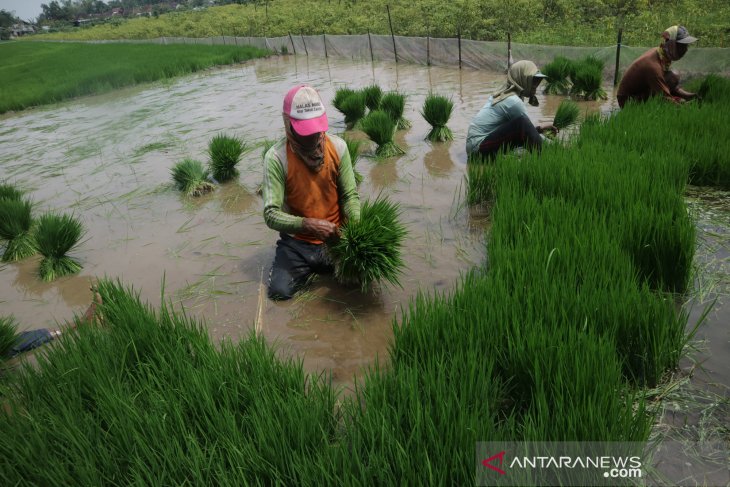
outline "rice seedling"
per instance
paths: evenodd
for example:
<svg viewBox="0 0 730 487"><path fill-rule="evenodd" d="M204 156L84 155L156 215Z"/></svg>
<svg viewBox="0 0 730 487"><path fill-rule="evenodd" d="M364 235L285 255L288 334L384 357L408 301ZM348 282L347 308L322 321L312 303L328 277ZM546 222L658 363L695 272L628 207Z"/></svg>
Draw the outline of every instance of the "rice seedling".
<svg viewBox="0 0 730 487"><path fill-rule="evenodd" d="M18 201L22 198L23 192L17 188L13 185L9 184L0 184L0 200L14 200Z"/></svg>
<svg viewBox="0 0 730 487"><path fill-rule="evenodd" d="M359 283L364 293L374 283L384 280L396 285L400 285L399 278L403 270L402 248L407 232L403 224L399 221L401 213L399 205L391 202L385 197L379 197L372 201L365 201L362 206L360 220L356 222L349 221L342 226L340 239L333 243L328 243L328 249L335 266L335 275L343 283Z"/></svg>
<svg viewBox="0 0 730 487"><path fill-rule="evenodd" d="M217 134L210 142L208 148L208 153L210 158L209 169L214 179L220 182L224 182L232 179L238 176L238 171L235 166L240 162L241 156L245 149L245 144L240 138L228 136L224 134Z"/></svg>
<svg viewBox="0 0 730 487"><path fill-rule="evenodd" d="M187 158L175 164L172 170L172 176L177 188L186 195L196 197L214 190L215 186L207 180L209 175L200 161Z"/></svg>
<svg viewBox="0 0 730 487"><path fill-rule="evenodd" d="M446 125L453 111L453 102L449 99L440 95L430 94L426 97L421 114L424 118L432 127L426 138L432 142L453 140L453 135L450 129Z"/></svg>
<svg viewBox="0 0 730 487"><path fill-rule="evenodd" d="M355 92L341 101L339 110L345 115L345 125L350 129L354 127L360 119L364 116L366 111L365 98L364 94L361 92Z"/></svg>
<svg viewBox="0 0 730 487"><path fill-rule="evenodd" d="M398 130L410 128L411 124L403 115L405 107L405 95L397 92L388 92L381 98L380 109L386 112L396 124Z"/></svg>
<svg viewBox="0 0 730 487"><path fill-rule="evenodd" d="M13 316L9 316L5 317L0 317L0 362L10 354L11 350L17 342L17 324Z"/></svg>
<svg viewBox="0 0 730 487"><path fill-rule="evenodd" d="M590 62L583 61L576 64L575 71L572 76L573 85L571 89L571 94L582 97L587 100L607 99L606 91L602 88L603 74L602 69L595 64Z"/></svg>
<svg viewBox="0 0 730 487"><path fill-rule="evenodd" d="M2 256L2 261L9 262L21 260L37 253L37 245L33 234L31 230L33 225L32 212L32 204L30 200L0 200L0 238L7 241L5 250Z"/></svg>
<svg viewBox="0 0 730 487"><path fill-rule="evenodd" d="M273 139L265 139L262 144L261 158L264 159L267 153L277 142L277 140Z"/></svg>
<svg viewBox="0 0 730 487"><path fill-rule="evenodd" d="M696 93L702 102L728 102L730 99L730 83L727 79L717 75L711 74L704 78L697 89Z"/></svg>
<svg viewBox="0 0 730 487"><path fill-rule="evenodd" d="M377 158L386 158L404 154L406 152L396 144L393 140L395 132L395 123L386 112L380 110L376 110L369 113L366 117L361 120L360 125L361 129L366 133L371 140L377 144L377 148L375 153Z"/></svg>
<svg viewBox="0 0 730 487"><path fill-rule="evenodd" d="M364 88L361 90L365 97L365 103L367 107L370 111L379 110L381 101L383 94L382 89L377 85L374 84Z"/></svg>
<svg viewBox="0 0 730 487"><path fill-rule="evenodd" d="M335 95L332 101L333 106L344 115L347 115L342 109L342 104L345 99L356 93L353 89L345 87L336 89Z"/></svg>
<svg viewBox="0 0 730 487"><path fill-rule="evenodd" d="M496 174L497 174L496 166L491 163L479 163L475 162L467 165L467 205L473 205L495 201Z"/></svg>
<svg viewBox="0 0 730 487"><path fill-rule="evenodd" d="M553 61L545 65L541 70L547 77L544 91L546 94L561 95L565 95L569 94L571 86L570 76L573 70L573 65L572 61L562 56L556 56Z"/></svg>
<svg viewBox="0 0 730 487"><path fill-rule="evenodd" d="M360 157L360 148L364 142L361 140L347 138L343 138L347 146L348 152L350 157L356 184L360 184L364 179L362 175L356 168L356 164Z"/></svg>
<svg viewBox="0 0 730 487"><path fill-rule="evenodd" d="M36 239L39 251L43 256L39 270L39 274L42 280L49 282L59 277L76 273L80 271L82 267L80 263L67 255L72 248L77 245L84 233L84 229L82 223L72 215L47 213L41 216L38 220L36 231Z"/></svg>
<svg viewBox="0 0 730 487"><path fill-rule="evenodd" d="M561 130L574 125L577 121L580 111L580 109L576 103L568 100L562 101L557 110L554 118L553 125L557 128Z"/></svg>

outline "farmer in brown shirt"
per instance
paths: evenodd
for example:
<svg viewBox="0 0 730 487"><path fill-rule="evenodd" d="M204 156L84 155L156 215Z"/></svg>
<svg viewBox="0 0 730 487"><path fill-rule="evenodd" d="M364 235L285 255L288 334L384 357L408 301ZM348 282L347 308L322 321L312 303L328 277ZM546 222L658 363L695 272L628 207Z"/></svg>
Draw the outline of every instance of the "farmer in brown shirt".
<svg viewBox="0 0 730 487"><path fill-rule="evenodd" d="M618 88L617 98L620 108L629 100L644 102L653 96L661 96L675 103L680 103L695 98L696 95L679 88L679 75L670 69L672 62L681 59L688 50L688 45L696 41L695 37L690 36L686 28L682 26L672 26L663 32L661 45L646 52L632 63L625 73Z"/></svg>

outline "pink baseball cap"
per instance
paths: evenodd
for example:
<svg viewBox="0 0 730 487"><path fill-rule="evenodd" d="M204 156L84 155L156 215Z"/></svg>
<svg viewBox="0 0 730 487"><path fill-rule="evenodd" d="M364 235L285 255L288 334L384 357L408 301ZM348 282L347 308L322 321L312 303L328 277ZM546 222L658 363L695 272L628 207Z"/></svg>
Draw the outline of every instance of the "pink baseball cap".
<svg viewBox="0 0 730 487"><path fill-rule="evenodd" d="M328 130L328 120L325 111L324 105L319 95L315 89L306 85L302 85L291 88L284 99L283 110L285 114L289 115L294 131L301 136L307 136L320 132L324 132Z"/></svg>

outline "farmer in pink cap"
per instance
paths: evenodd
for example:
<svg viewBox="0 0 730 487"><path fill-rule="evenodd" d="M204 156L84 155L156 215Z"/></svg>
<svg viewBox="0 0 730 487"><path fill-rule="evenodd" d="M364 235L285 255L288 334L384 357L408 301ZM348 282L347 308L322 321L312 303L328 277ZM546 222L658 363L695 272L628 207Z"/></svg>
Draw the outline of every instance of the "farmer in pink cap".
<svg viewBox="0 0 730 487"><path fill-rule="evenodd" d="M662 35L662 44L657 48L653 48L635 60L629 67L624 74L618 89L617 98L620 108L624 106L627 101L643 102L653 96L661 96L674 103L679 103L696 98L695 94L686 91L679 87L679 75L671 69L671 63L680 59L686 54L689 45L697 40L695 37L690 36L686 28L682 26L675 25L665 30Z"/></svg>
<svg viewBox="0 0 730 487"><path fill-rule="evenodd" d="M340 225L348 219L358 220L360 216L360 203L352 165L345 141L336 136L327 134L328 122L324 104L316 90L307 85L293 87L286 95L283 105L283 118L286 137L272 147L264 157L264 179L263 183L264 219L268 227L281 233L269 279L269 297L273 299L289 299L305 284L310 276L316 273L329 273L334 270L327 255L324 242L338 237Z"/></svg>

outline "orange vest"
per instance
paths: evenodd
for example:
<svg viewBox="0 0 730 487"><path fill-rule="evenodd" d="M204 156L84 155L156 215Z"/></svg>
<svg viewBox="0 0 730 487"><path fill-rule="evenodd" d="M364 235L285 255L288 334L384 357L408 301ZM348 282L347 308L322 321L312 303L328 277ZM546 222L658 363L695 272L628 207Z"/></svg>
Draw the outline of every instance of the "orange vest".
<svg viewBox="0 0 730 487"><path fill-rule="evenodd" d="M324 164L319 172L314 172L295 154L287 142L287 172L285 185L286 191L285 195L288 212L293 215L308 218L315 218L330 221L339 227L342 219L339 202L338 180L340 160L339 154L329 138L325 134ZM308 234L295 234L294 238L312 243L319 244L324 243Z"/></svg>

